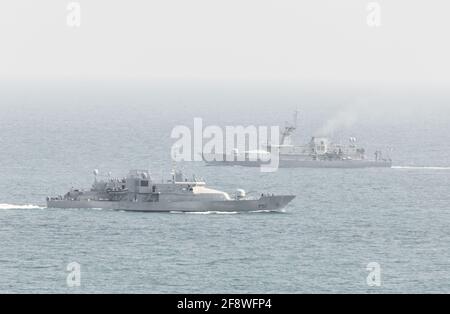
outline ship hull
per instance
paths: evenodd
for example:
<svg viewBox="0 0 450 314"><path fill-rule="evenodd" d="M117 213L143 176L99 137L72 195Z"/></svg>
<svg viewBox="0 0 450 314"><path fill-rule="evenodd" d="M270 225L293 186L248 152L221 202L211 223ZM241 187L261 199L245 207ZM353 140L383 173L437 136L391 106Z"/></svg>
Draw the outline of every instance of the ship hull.
<svg viewBox="0 0 450 314"><path fill-rule="evenodd" d="M265 196L255 200L238 200L216 201L190 201L168 202L137 202L105 201L92 201L51 200L47 201L47 208L85 208L90 209L94 208L129 211L142 212L204 212L208 211L229 212L243 212L263 210L279 210L286 206L296 196L288 195L280 195L278 196Z"/></svg>
<svg viewBox="0 0 450 314"><path fill-rule="evenodd" d="M281 160L280 163L280 167L285 168L390 168L392 165L392 163L388 161L380 161L358 160L359 161L351 160L337 160L325 161L305 160L301 161L295 160Z"/></svg>
<svg viewBox="0 0 450 314"><path fill-rule="evenodd" d="M377 161L373 160L319 160L297 159L294 157L290 157L280 156L278 168L388 168L392 167L392 162L388 160L381 160ZM235 160L223 158L223 161L210 159L205 161L207 165L218 166L234 166L255 167L259 167L265 165L270 165L266 162L247 160Z"/></svg>

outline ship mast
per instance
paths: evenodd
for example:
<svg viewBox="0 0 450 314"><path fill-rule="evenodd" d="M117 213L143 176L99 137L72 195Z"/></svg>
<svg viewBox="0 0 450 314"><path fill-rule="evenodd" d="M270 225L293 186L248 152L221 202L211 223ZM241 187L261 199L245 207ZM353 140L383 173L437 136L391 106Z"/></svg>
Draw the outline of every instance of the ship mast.
<svg viewBox="0 0 450 314"><path fill-rule="evenodd" d="M295 110L294 113L293 117L293 121L292 125L287 124L282 132L281 137L281 145L290 145L292 144L291 137L294 132L297 128L298 122L298 110Z"/></svg>

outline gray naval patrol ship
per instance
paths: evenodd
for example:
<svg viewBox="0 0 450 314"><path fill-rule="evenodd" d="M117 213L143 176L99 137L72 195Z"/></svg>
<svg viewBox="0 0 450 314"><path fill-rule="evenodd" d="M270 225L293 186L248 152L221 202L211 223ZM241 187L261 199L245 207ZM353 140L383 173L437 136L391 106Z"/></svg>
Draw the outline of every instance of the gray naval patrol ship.
<svg viewBox="0 0 450 314"><path fill-rule="evenodd" d="M369 159L364 148L357 145L357 141L355 137L350 137L347 145L334 143L328 137L312 137L310 141L305 145L294 145L292 137L297 127L297 110L294 115L294 123L285 127L280 135L280 145L275 145L267 144L265 149L261 150L239 152L238 149L234 149L231 154L203 154L203 158L207 165L224 166L234 166L259 167L270 162L267 161L273 153L278 154L279 164L279 168L294 168L298 167L315 168L357 168L380 167L392 167L392 160L388 157L384 157L380 150L375 151L373 159Z"/></svg>
<svg viewBox="0 0 450 314"><path fill-rule="evenodd" d="M171 179L164 182L155 182L151 177L148 170L131 170L126 178L106 178L98 181L98 170L94 170L95 180L90 190L86 191L73 188L63 196L47 197L47 208L95 208L130 211L151 212L199 212L203 211L230 212L255 211L273 211L281 209L294 199L295 195L284 195L262 194L257 198L249 198L243 189L238 189L233 198L227 193L206 187L205 182L198 181L195 177L191 180L186 179L180 171L173 171Z"/></svg>

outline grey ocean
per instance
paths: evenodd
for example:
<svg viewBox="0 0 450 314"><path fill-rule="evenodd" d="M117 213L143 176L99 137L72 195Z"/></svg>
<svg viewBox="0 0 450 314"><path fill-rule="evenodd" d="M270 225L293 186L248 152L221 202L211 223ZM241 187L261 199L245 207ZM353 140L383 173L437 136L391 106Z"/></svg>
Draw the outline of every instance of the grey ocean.
<svg viewBox="0 0 450 314"><path fill-rule="evenodd" d="M358 292L366 293L425 292L450 293L450 111L447 107L449 98L421 96L405 90L403 94L386 93L380 96L377 90L327 91L253 85L223 87L219 84L187 86L165 83L134 86L100 82L64 84L50 82L42 86L30 84L2 84L0 110L0 292L40 292L84 293L91 292L233 293ZM101 210L61 210L45 208L45 196L65 193L71 186L90 188L93 168L119 176L134 168L150 168L154 177L168 176L171 167L170 148L174 141L169 135L174 125L192 126L194 117L201 117L206 125L283 124L297 107L301 112L299 142L303 141L329 122L333 138L345 140L349 136L356 136L369 151L391 149L394 169L281 169L275 173L262 173L257 169L233 167L207 167L200 162L180 165L188 173L204 177L209 185L232 193L237 189L298 195L283 212L231 214L130 213ZM81 264L81 286L73 288L66 286L67 266L71 261ZM381 265L381 287L368 287L366 265L375 261Z"/></svg>

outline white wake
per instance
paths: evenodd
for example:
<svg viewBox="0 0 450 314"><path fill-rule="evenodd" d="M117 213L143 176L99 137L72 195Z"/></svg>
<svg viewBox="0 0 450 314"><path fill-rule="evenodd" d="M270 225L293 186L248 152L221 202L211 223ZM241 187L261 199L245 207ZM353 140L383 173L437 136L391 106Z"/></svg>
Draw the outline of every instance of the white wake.
<svg viewBox="0 0 450 314"><path fill-rule="evenodd" d="M392 166L392 169L404 169L421 170L450 170L450 167L431 166L430 166Z"/></svg>
<svg viewBox="0 0 450 314"><path fill-rule="evenodd" d="M238 214L238 212L234 211L228 211L230 212L224 211L194 211L190 212L185 212L185 214L193 214L208 215L212 214L223 215L229 215Z"/></svg>
<svg viewBox="0 0 450 314"><path fill-rule="evenodd" d="M210 214L219 215L232 215L236 214L257 213L285 213L284 209L280 210L265 210L245 211L240 211L242 212L234 211L170 211L171 214L184 214L203 215L212 215Z"/></svg>
<svg viewBox="0 0 450 314"><path fill-rule="evenodd" d="M0 204L0 210L3 209L41 209L46 208L36 205L28 204L24 205L6 204Z"/></svg>

